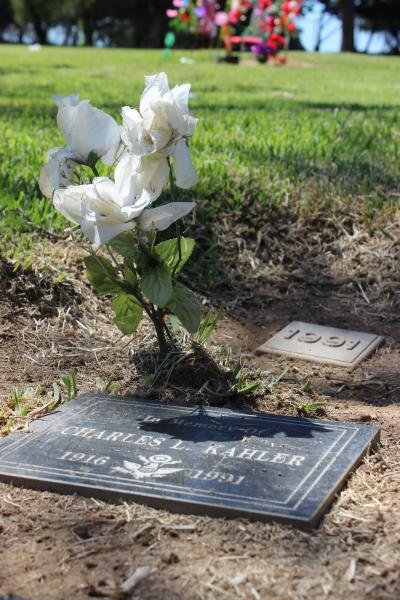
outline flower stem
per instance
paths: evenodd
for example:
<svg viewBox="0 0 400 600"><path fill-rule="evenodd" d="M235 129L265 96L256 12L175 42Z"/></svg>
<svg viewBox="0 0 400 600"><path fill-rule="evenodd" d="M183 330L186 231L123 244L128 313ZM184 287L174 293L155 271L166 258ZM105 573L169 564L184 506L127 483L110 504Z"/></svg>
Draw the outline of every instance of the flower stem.
<svg viewBox="0 0 400 600"><path fill-rule="evenodd" d="M166 339L165 334L166 325L163 319L163 313L162 309L154 310L154 311L152 320L156 331L160 352L161 357L162 356L166 355L171 348L171 346Z"/></svg>
<svg viewBox="0 0 400 600"><path fill-rule="evenodd" d="M123 273L123 270L121 266L118 262L109 245L107 243L105 246L108 253L117 270L119 273Z"/></svg>
<svg viewBox="0 0 400 600"><path fill-rule="evenodd" d="M177 269L182 259L181 237L178 223L177 225L177 221L175 225L177 239L178 253L178 260L173 269L172 274L172 278L174 278ZM168 164L169 168L169 175L171 192L172 200L176 202L176 192L177 192L174 175L173 168L170 161L170 157L167 157Z"/></svg>

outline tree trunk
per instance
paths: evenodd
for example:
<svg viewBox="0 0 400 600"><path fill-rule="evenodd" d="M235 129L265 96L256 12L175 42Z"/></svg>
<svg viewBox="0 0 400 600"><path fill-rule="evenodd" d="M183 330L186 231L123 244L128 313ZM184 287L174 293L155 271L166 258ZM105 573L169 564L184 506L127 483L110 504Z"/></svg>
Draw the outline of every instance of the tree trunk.
<svg viewBox="0 0 400 600"><path fill-rule="evenodd" d="M83 26L85 42L85 46L93 46L94 26L93 22L91 18L84 18L83 21Z"/></svg>
<svg viewBox="0 0 400 600"><path fill-rule="evenodd" d="M354 9L354 0L341 0L342 29L342 41L341 52L355 52L354 37L355 12Z"/></svg>
<svg viewBox="0 0 400 600"><path fill-rule="evenodd" d="M372 42L373 36L375 32L372 28L365 48L364 51L365 54L368 54L370 47Z"/></svg>
<svg viewBox="0 0 400 600"><path fill-rule="evenodd" d="M47 27L42 20L42 16L33 3L27 2L27 7L34 31L35 31L36 41L42 45L47 45Z"/></svg>
<svg viewBox="0 0 400 600"><path fill-rule="evenodd" d="M42 45L47 45L47 33L46 29L42 24L40 19L33 15L32 22L32 23L38 43Z"/></svg>
<svg viewBox="0 0 400 600"><path fill-rule="evenodd" d="M322 34L324 23L325 12L325 8L321 9L320 17L318 23L318 31L316 43L314 48L314 52L319 52L322 40Z"/></svg>
<svg viewBox="0 0 400 600"><path fill-rule="evenodd" d="M64 38L63 42L63 46L68 46L72 28L72 24L70 23L68 23L65 27Z"/></svg>

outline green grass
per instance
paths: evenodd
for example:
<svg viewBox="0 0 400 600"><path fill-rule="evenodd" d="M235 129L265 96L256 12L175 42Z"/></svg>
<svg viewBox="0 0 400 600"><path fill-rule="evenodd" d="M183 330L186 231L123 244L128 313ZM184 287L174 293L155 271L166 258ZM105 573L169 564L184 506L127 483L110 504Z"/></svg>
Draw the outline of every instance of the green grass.
<svg viewBox="0 0 400 600"><path fill-rule="evenodd" d="M145 75L165 69L172 84L188 81L193 85L192 113L201 118L192 143L192 154L202 180L197 189L183 196L193 195L201 201L197 217L211 226L224 213L231 219L247 223L251 232L264 222L273 207L287 207L291 211L312 215L322 211L333 214L339 205L350 213L355 211L370 219L383 208L392 206L399 191L400 126L399 121L400 89L400 62L398 58L340 55L291 54L288 67L259 66L247 55L242 66L216 65L212 59L212 53L176 51L167 64L162 62L161 51L46 48L34 54L19 46L0 46L0 228L4 246L17 234L32 229L32 224L60 232L66 223L53 210L51 203L41 197L37 182L47 148L64 144L55 124L56 109L51 100L52 95L77 93L119 118L120 107L127 104L137 106ZM193 66L181 65L178 58L183 55L193 57L197 62Z"/></svg>

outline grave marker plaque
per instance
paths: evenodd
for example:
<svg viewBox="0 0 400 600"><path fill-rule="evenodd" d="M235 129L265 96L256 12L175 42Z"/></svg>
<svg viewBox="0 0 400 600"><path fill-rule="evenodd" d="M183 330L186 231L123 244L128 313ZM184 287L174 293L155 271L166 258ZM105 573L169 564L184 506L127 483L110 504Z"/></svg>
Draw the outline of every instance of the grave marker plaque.
<svg viewBox="0 0 400 600"><path fill-rule="evenodd" d="M85 394L50 414L32 423L30 432L14 433L0 441L0 479L34 488L93 496L111 500L123 498L174 511L235 517L240 516L265 520L274 519L300 526L315 526L350 472L380 435L377 428L359 424L306 419L226 409L172 406L133 398L115 397L99 394Z"/></svg>
<svg viewBox="0 0 400 600"><path fill-rule="evenodd" d="M353 368L366 358L382 343L384 338L378 335L301 322L293 321L258 348L258 352L279 354L297 358Z"/></svg>

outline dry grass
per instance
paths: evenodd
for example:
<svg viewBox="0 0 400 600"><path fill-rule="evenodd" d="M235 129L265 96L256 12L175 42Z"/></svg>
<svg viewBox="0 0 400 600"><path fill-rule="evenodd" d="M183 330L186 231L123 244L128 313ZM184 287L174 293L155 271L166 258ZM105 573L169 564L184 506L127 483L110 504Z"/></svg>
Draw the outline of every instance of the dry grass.
<svg viewBox="0 0 400 600"><path fill-rule="evenodd" d="M249 523L243 520L228 521L203 517L182 517L132 504L111 505L102 502L15 489L0 483L1 522L2 533L0 589L17 592L35 598L61 599L73 594L76 598L101 597L133 597L152 600L161 598L193 600L221 598L305 599L312 598L368 598L394 600L400 593L400 550L399 494L400 474L398 466L399 455L384 446L379 453L367 459L358 470L319 530L309 533L274 524ZM153 571L132 595L121 593L121 586L138 567L151 567ZM22 507L29 507L21 517ZM46 518L42 513L46 505Z"/></svg>
<svg viewBox="0 0 400 600"><path fill-rule="evenodd" d="M92 292L85 281L80 254L67 242L52 243L31 270L13 272L13 264L1 262L0 422L4 433L40 415L51 399L52 385L73 368L77 369L79 391L93 391L111 378L118 386L116 393L138 393L170 402L193 403L203 399L215 404L228 402L292 416L306 400L320 402L328 418L374 422L382 427L383 442L378 452L364 461L316 531L307 533L281 525L174 515L135 504L116 505L75 497L18 489L0 483L0 591L39 600L92 597L197 600L220 598L318 600L322 598L391 600L400 596L400 425L398 364L400 333L397 320L399 279L396 263L399 253L399 223L395 219L371 233L360 221L350 226L338 218L334 225L289 220L287 224L268 223L258 237L245 237L238 224L235 234L221 232L225 250L224 267L229 282L210 293L206 285L198 286L206 306L224 300L228 309L210 352L219 366L201 361L193 350L164 363L155 363L153 334L145 320L130 345L112 325L109 304ZM385 333L388 344L353 372L273 357L256 357L250 351L292 317ZM252 398L237 400L220 387L241 352L248 366L243 374L249 382L262 378L262 386ZM10 402L12 389L23 388L22 401L32 409L28 417L19 417ZM270 385L285 366L290 368L279 385ZM312 391L303 391L308 378L312 383ZM151 384L144 385L147 374L153 374ZM54 284L62 272L66 278ZM33 392L40 385L42 394Z"/></svg>

